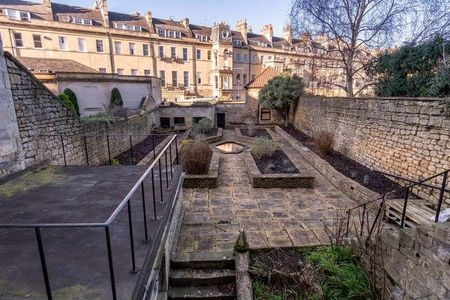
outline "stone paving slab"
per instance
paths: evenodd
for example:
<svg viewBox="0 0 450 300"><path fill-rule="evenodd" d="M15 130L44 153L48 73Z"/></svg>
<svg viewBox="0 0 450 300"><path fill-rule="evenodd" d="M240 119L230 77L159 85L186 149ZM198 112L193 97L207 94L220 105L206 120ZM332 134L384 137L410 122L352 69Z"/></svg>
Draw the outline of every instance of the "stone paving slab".
<svg viewBox="0 0 450 300"><path fill-rule="evenodd" d="M184 188L183 193L183 204L186 211L177 248L177 253L196 252L216 252L232 250L240 229L245 229L250 248L255 249L275 247L303 247L324 244L329 242L324 223L331 223L337 216L341 216L347 208L353 207L355 203L332 185L318 172L302 159L295 149L288 143L275 131L271 131L271 136L282 144L283 149L294 163L305 168L315 176L315 184L313 189L303 188L294 188L286 189L276 188L264 189L252 188L243 160L243 154L220 154L222 162L219 172L218 187L214 189L194 189ZM224 130L224 140L237 140L232 130Z"/></svg>

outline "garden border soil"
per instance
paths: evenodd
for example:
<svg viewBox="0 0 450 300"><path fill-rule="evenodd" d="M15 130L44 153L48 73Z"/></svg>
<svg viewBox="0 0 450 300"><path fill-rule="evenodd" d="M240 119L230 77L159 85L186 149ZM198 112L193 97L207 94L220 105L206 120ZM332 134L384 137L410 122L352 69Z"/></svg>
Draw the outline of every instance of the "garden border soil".
<svg viewBox="0 0 450 300"><path fill-rule="evenodd" d="M213 151L208 172L208 174L194 175L186 174L184 179L183 188L217 188L217 183L220 164L220 155L218 151Z"/></svg>

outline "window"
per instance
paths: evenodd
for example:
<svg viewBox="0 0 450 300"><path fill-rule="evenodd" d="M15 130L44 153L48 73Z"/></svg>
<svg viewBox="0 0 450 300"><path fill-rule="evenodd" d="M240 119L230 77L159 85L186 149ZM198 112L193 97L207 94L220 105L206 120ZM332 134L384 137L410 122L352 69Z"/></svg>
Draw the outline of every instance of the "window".
<svg viewBox="0 0 450 300"><path fill-rule="evenodd" d="M199 41L206 42L208 41L208 36L201 35L199 34L195 34L195 36Z"/></svg>
<svg viewBox="0 0 450 300"><path fill-rule="evenodd" d="M174 125L183 126L185 125L185 118L183 117L174 117Z"/></svg>
<svg viewBox="0 0 450 300"><path fill-rule="evenodd" d="M215 88L218 89L219 85L219 83L218 76L214 76L214 81L215 81L214 85L215 83Z"/></svg>
<svg viewBox="0 0 450 300"><path fill-rule="evenodd" d="M13 34L14 38L15 46L18 47L22 47L24 46L22 38L22 34L20 33L15 33Z"/></svg>
<svg viewBox="0 0 450 300"><path fill-rule="evenodd" d="M8 17L8 19L12 20L25 21L30 21L30 13L16 10L8 9L4 9L5 13Z"/></svg>
<svg viewBox="0 0 450 300"><path fill-rule="evenodd" d="M264 56L260 56L260 60L262 64L264 61Z"/></svg>
<svg viewBox="0 0 450 300"><path fill-rule="evenodd" d="M187 48L183 48L183 59L184 61L188 61L188 50Z"/></svg>
<svg viewBox="0 0 450 300"><path fill-rule="evenodd" d="M78 44L80 53L81 52L87 52L86 40L82 38L78 38Z"/></svg>
<svg viewBox="0 0 450 300"><path fill-rule="evenodd" d="M238 47L242 47L243 43L242 40L237 39L233 39L233 42L234 46Z"/></svg>
<svg viewBox="0 0 450 300"><path fill-rule="evenodd" d="M61 36L59 38L59 46L60 50L67 51L68 49L67 37Z"/></svg>
<svg viewBox="0 0 450 300"><path fill-rule="evenodd" d="M106 73L106 68L99 68L99 72L102 73Z"/></svg>
<svg viewBox="0 0 450 300"><path fill-rule="evenodd" d="M248 63L248 54L243 54L243 63Z"/></svg>
<svg viewBox="0 0 450 300"><path fill-rule="evenodd" d="M129 54L132 55L136 55L136 44L134 43L129 43Z"/></svg>
<svg viewBox="0 0 450 300"><path fill-rule="evenodd" d="M41 35L35 34L33 34L33 38L34 48L43 48L42 46L42 42Z"/></svg>
<svg viewBox="0 0 450 300"><path fill-rule="evenodd" d="M239 63L240 61L241 63L241 53L236 53L235 61Z"/></svg>
<svg viewBox="0 0 450 300"><path fill-rule="evenodd" d="M241 75L239 72L236 76L237 85L238 84L240 84Z"/></svg>
<svg viewBox="0 0 450 300"><path fill-rule="evenodd" d="M149 54L149 45L147 44L143 44L143 54L144 56L148 56Z"/></svg>
<svg viewBox="0 0 450 300"><path fill-rule="evenodd" d="M256 64L257 62L257 57L258 56L254 55L252 57L252 64Z"/></svg>
<svg viewBox="0 0 450 300"><path fill-rule="evenodd" d="M103 40L96 40L96 48L97 52L102 53L104 52L103 45Z"/></svg>
<svg viewBox="0 0 450 300"><path fill-rule="evenodd" d="M162 58L164 57L164 47L163 46L159 46L159 57Z"/></svg>
<svg viewBox="0 0 450 300"><path fill-rule="evenodd" d="M92 25L92 20L88 19L77 18L73 18L72 23L83 25Z"/></svg>
<svg viewBox="0 0 450 300"><path fill-rule="evenodd" d="M189 73L188 71L184 71L183 76L183 83L184 87L189 87Z"/></svg>
<svg viewBox="0 0 450 300"><path fill-rule="evenodd" d="M201 60L201 49L196 49L196 59Z"/></svg>
<svg viewBox="0 0 450 300"><path fill-rule="evenodd" d="M160 74L161 86L165 86L166 84L165 71L162 71L161 69Z"/></svg>
<svg viewBox="0 0 450 300"><path fill-rule="evenodd" d="M124 75L124 69L122 68L118 68L117 70L117 74L120 75Z"/></svg>
<svg viewBox="0 0 450 300"><path fill-rule="evenodd" d="M157 29L158 35L162 37L173 38L181 39L181 32L179 31L169 30L158 28Z"/></svg>
<svg viewBox="0 0 450 300"><path fill-rule="evenodd" d="M143 31L143 27L139 26L125 24L113 23L113 27L117 29L119 29L131 31Z"/></svg>
<svg viewBox="0 0 450 300"><path fill-rule="evenodd" d="M265 121L270 121L271 119L271 110L269 109L261 109L260 116L260 120Z"/></svg>
<svg viewBox="0 0 450 300"><path fill-rule="evenodd" d="M119 54L119 56L122 52L121 50L122 46L122 43L118 41L116 41L115 40L114 45L115 54Z"/></svg>
<svg viewBox="0 0 450 300"><path fill-rule="evenodd" d="M136 69L131 69L131 75L133 76L137 76L138 74L138 70Z"/></svg>
<svg viewBox="0 0 450 300"><path fill-rule="evenodd" d="M197 72L197 84L201 85L202 83L202 81L201 72Z"/></svg>
<svg viewBox="0 0 450 300"><path fill-rule="evenodd" d="M175 47L171 47L171 58L174 58L175 60L176 56L176 48Z"/></svg>
<svg viewBox="0 0 450 300"><path fill-rule="evenodd" d="M211 51L209 51L208 50L207 55L208 60L211 60Z"/></svg>
<svg viewBox="0 0 450 300"><path fill-rule="evenodd" d="M147 76L151 76L151 73L149 69L144 69L144 75Z"/></svg>
<svg viewBox="0 0 450 300"><path fill-rule="evenodd" d="M243 83L244 85L247 84L247 74L243 74Z"/></svg>
<svg viewBox="0 0 450 300"><path fill-rule="evenodd" d="M178 86L177 75L177 71L172 71L172 86L174 87Z"/></svg>

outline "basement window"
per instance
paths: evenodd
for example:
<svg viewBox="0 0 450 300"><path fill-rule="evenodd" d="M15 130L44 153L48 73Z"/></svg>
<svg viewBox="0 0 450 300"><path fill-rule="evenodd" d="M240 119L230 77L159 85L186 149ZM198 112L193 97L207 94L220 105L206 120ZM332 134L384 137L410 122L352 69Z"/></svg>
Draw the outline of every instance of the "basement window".
<svg viewBox="0 0 450 300"><path fill-rule="evenodd" d="M185 124L185 118L183 117L174 117L174 124L178 126L184 126Z"/></svg>
<svg viewBox="0 0 450 300"><path fill-rule="evenodd" d="M270 121L271 119L271 110L269 109L261 109L260 118L261 121Z"/></svg>

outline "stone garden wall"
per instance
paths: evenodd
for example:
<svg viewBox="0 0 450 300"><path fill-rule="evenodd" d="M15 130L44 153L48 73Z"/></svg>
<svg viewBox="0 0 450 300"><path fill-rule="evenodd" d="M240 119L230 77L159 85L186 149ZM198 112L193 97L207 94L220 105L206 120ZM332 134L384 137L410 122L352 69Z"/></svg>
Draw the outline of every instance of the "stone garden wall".
<svg viewBox="0 0 450 300"><path fill-rule="evenodd" d="M335 149L368 167L414 180L431 176L450 168L450 109L445 99L416 98L412 99L392 98L363 98L359 99L341 98L302 98L291 112L291 121L296 127L309 134L313 135L321 131L333 132L335 141ZM434 202L436 194L429 196L430 190L423 190L420 196L426 196ZM438 185L442 177L434 183ZM447 194L447 203L450 198Z"/></svg>
<svg viewBox="0 0 450 300"><path fill-rule="evenodd" d="M110 149L112 157L129 148L129 135L133 133L133 144L145 138L150 130L147 126L146 116L135 116L125 120L121 120L108 123L104 122L86 123L81 122L77 115L71 112L37 79L9 53L5 53L4 56L10 84L10 90L15 110L16 122L11 118L10 124L17 123L20 137L19 147L21 154L10 158L8 162L0 161L2 171L0 177L10 174L22 169L44 161L56 164L64 164L63 149L66 156L67 163L73 165L86 164L89 160L89 164L96 164L108 161L108 153L106 139L106 135L110 135ZM6 164L16 167L3 168ZM88 158L86 158L86 147L88 151ZM94 137L98 134L102 137Z"/></svg>

